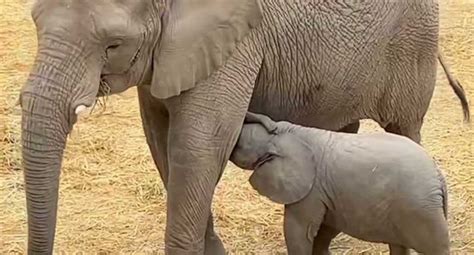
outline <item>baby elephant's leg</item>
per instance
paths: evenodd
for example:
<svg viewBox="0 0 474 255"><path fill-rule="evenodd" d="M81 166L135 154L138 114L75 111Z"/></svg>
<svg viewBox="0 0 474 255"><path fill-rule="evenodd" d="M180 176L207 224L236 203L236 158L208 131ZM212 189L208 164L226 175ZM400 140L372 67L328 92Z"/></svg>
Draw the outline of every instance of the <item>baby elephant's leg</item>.
<svg viewBox="0 0 474 255"><path fill-rule="evenodd" d="M391 244L389 244L390 254L391 255L409 255L410 253L409 249L402 246Z"/></svg>
<svg viewBox="0 0 474 255"><path fill-rule="evenodd" d="M317 210L310 210L309 217L307 208L304 205L304 203L297 203L295 204L285 206L284 221L284 225L285 239L287 247L288 255L311 255L313 250L313 242L314 238L318 232L324 217L325 212L325 208L322 204L313 208Z"/></svg>
<svg viewBox="0 0 474 255"><path fill-rule="evenodd" d="M340 232L340 231L326 225L321 225L316 237L314 238L313 247L313 255L329 255L331 254L329 250L330 244L333 238L335 238Z"/></svg>
<svg viewBox="0 0 474 255"><path fill-rule="evenodd" d="M312 251L313 244L313 240L308 238L308 230L309 222L305 220L301 219L293 213L288 213L288 210L285 210L284 225L285 238L287 249L289 255L310 255Z"/></svg>
<svg viewBox="0 0 474 255"><path fill-rule="evenodd" d="M448 225L445 217L442 208L425 213L417 216L413 215L410 219L409 226L405 228L405 233L404 235L409 237L409 242L414 250L422 254L439 255L448 255L450 243L449 236Z"/></svg>

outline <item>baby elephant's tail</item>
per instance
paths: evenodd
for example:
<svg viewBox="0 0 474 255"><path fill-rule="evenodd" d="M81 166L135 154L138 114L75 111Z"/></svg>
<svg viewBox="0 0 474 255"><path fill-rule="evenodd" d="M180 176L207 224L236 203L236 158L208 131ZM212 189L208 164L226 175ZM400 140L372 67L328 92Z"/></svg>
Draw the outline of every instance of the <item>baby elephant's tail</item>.
<svg viewBox="0 0 474 255"><path fill-rule="evenodd" d="M450 85L459 99L460 99L463 110L464 116L464 121L466 122L470 122L470 111L468 101L464 90L462 86L459 82L451 73L448 66L446 65L443 57L440 50L438 52L438 59L446 75Z"/></svg>
<svg viewBox="0 0 474 255"><path fill-rule="evenodd" d="M443 207L444 215L447 221L448 219L448 196L446 184L445 184L443 188Z"/></svg>
<svg viewBox="0 0 474 255"><path fill-rule="evenodd" d="M447 184L445 178L442 173L438 166L436 168L438 173L438 177L441 183L442 194L443 210L446 220L448 220L448 199Z"/></svg>

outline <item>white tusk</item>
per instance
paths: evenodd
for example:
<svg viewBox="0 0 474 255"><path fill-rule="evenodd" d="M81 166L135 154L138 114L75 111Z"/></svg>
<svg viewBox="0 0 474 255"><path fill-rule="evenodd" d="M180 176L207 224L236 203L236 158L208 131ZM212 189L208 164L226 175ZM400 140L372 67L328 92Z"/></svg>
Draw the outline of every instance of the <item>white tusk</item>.
<svg viewBox="0 0 474 255"><path fill-rule="evenodd" d="M86 110L88 108L84 105L81 105L77 106L75 110L75 114L78 115Z"/></svg>

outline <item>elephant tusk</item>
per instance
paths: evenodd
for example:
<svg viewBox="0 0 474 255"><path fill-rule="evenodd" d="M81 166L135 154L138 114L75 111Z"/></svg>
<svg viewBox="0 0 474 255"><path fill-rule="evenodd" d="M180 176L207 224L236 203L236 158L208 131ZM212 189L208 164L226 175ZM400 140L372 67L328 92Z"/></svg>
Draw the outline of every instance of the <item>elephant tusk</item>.
<svg viewBox="0 0 474 255"><path fill-rule="evenodd" d="M87 108L85 105L81 105L77 106L75 110L75 114L78 115L84 112Z"/></svg>

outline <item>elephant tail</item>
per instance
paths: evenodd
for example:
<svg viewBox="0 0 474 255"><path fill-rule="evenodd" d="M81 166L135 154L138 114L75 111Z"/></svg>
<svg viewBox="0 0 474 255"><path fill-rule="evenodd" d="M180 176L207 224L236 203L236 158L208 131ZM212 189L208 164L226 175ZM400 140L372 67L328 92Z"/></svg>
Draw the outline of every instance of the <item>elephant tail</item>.
<svg viewBox="0 0 474 255"><path fill-rule="evenodd" d="M470 122L470 112L469 105L464 89L458 80L454 77L450 71L448 66L447 66L441 53L441 51L438 51L438 59L446 75L450 85L457 96L460 99L463 110L464 116L464 121L466 122Z"/></svg>
<svg viewBox="0 0 474 255"><path fill-rule="evenodd" d="M439 168L440 167L436 167L438 173L438 177L440 181L441 187L442 195L443 211L445 219L448 220L448 198L447 185L446 180L441 171Z"/></svg>
<svg viewBox="0 0 474 255"><path fill-rule="evenodd" d="M447 221L448 219L448 196L446 183L445 182L443 189L443 207L444 215Z"/></svg>

